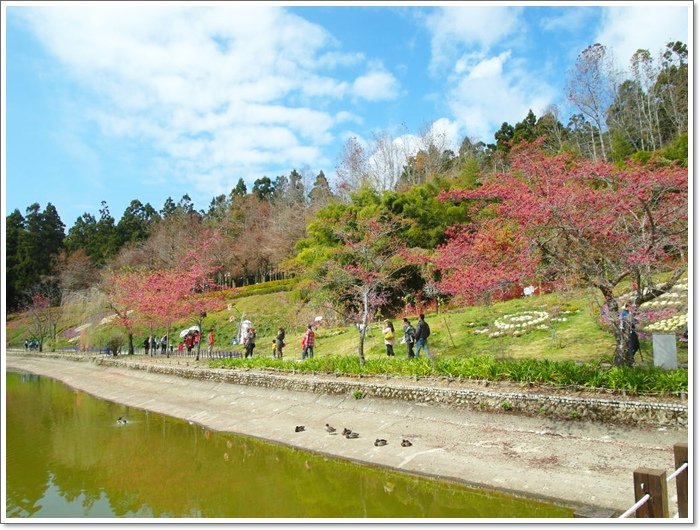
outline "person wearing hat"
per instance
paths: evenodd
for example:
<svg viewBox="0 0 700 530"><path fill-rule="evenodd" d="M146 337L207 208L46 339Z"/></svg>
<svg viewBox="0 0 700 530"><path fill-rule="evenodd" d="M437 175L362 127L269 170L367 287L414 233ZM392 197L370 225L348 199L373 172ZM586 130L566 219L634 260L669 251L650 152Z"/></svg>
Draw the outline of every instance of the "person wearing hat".
<svg viewBox="0 0 700 530"><path fill-rule="evenodd" d="M385 326L383 330L384 336L384 344L385 342L387 356L393 357L394 355L393 347L394 341L394 327L391 321L387 319L385 322Z"/></svg>

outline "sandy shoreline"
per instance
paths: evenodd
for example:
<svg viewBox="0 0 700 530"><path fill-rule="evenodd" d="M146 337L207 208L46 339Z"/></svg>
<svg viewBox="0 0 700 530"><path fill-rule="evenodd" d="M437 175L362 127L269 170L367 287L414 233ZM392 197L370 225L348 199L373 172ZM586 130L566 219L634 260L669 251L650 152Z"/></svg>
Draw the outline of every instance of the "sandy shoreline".
<svg viewBox="0 0 700 530"><path fill-rule="evenodd" d="M688 441L687 428L628 427L461 410L375 398L355 399L351 396L332 396L190 379L138 370L99 366L91 362L78 362L47 358L15 356L8 353L5 367L52 377L101 398L191 421L215 430L248 435L341 458L454 480L464 483L552 501L571 507L591 506L621 512L633 504L632 472L639 467L673 470L673 444ZM327 435L323 428L327 422L340 428L348 427L362 434L359 439L350 441ZM675 513L675 489L672 481L669 486L671 514ZM375 438L386 438L390 444L385 447L374 447ZM401 447L400 443L405 437L413 442L412 447ZM294 433L295 425L306 425L305 432Z"/></svg>

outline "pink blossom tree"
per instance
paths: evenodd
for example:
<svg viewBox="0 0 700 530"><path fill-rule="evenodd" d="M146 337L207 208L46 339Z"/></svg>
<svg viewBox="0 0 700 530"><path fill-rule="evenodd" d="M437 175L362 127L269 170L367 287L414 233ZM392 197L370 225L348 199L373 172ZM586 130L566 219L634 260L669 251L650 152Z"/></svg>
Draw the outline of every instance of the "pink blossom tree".
<svg viewBox="0 0 700 530"><path fill-rule="evenodd" d="M468 301L477 301L486 296L498 297L514 286L543 279L595 288L602 296L605 313L611 316L616 342L615 365L634 364L629 348L630 334L619 322L621 295L618 288L623 281L630 281L633 288L632 302L638 306L670 291L687 270L688 224L688 170L680 166L655 164L641 165L630 163L623 167L578 159L569 153L546 156L537 143L518 145L512 150L510 170L488 176L483 185L475 190L456 190L441 194L443 201L471 201L474 207L473 222L451 228L448 242L437 250L436 267L442 272L442 289Z"/></svg>
<svg viewBox="0 0 700 530"><path fill-rule="evenodd" d="M218 244L220 237L217 232L208 231L191 240L184 253L172 268L156 270L122 270L111 274L108 293L119 323L126 329L129 335L129 353L133 353L133 326L136 317L150 324L165 327L169 338L172 324L177 320L191 317L197 319L201 329L202 318L207 312L221 309L224 305L223 299L214 293L209 293L217 270L216 257L212 251Z"/></svg>
<svg viewBox="0 0 700 530"><path fill-rule="evenodd" d="M124 270L122 271L109 271L104 274L102 281L102 289L107 296L109 308L113 311L116 323L126 331L128 339L128 354L134 355L133 335L138 316L135 312L136 302L139 298L146 280L146 275L144 271L136 270Z"/></svg>

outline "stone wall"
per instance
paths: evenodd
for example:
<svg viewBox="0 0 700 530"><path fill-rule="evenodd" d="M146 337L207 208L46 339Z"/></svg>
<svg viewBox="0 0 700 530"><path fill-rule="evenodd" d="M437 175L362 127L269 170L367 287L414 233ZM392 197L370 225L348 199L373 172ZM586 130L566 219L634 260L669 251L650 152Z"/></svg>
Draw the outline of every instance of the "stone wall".
<svg viewBox="0 0 700 530"><path fill-rule="evenodd" d="M20 354L80 361L91 361L100 366L134 369L186 378L200 379L234 384L321 394L354 396L359 399L369 397L476 410L483 410L532 415L562 419L641 425L687 427L688 421L687 399L668 400L638 399L623 396L603 397L568 395L557 392L546 393L542 391L519 391L512 388L499 389L479 388L472 383L471 388L459 383L450 388L432 386L413 379L400 377L385 377L342 378L331 375L290 374L285 372L271 373L261 371L226 369L211 369L207 367L140 362L136 359L123 360L117 357L70 354Z"/></svg>

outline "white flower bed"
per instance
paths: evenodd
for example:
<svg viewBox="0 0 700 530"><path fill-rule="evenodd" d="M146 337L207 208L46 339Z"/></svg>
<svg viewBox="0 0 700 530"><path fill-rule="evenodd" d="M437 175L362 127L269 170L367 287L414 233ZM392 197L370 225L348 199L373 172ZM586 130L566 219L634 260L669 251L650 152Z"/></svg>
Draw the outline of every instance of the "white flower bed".
<svg viewBox="0 0 700 530"><path fill-rule="evenodd" d="M653 332L667 332L672 333L684 328L687 324L687 314L681 314L658 321L646 326L645 330Z"/></svg>
<svg viewBox="0 0 700 530"><path fill-rule="evenodd" d="M681 312L688 303L688 282L685 280L674 285L670 291L665 293L650 301L646 302L641 305L641 309L674 309ZM648 324L643 327L644 331L653 332L664 332L671 333L679 330L687 325L687 313L679 314ZM623 303L634 299L635 293L631 292L620 298Z"/></svg>
<svg viewBox="0 0 700 530"><path fill-rule="evenodd" d="M521 330L534 327L547 321L550 317L549 313L545 311L525 311L525 312L509 314L495 320L494 326L500 330Z"/></svg>

